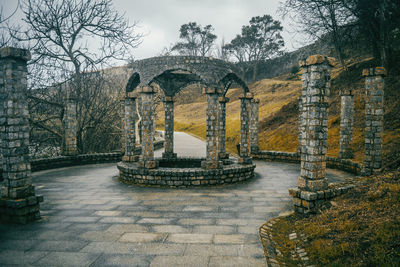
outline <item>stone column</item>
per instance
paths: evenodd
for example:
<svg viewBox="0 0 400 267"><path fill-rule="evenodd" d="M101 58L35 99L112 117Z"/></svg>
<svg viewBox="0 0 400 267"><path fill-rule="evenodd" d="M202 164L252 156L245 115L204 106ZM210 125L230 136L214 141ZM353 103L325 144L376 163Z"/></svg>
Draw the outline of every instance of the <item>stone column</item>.
<svg viewBox="0 0 400 267"><path fill-rule="evenodd" d="M77 143L77 110L76 100L72 98L68 98L66 101L65 106L63 122L64 124L64 130L65 140L64 149L62 154L66 156L76 155L78 154Z"/></svg>
<svg viewBox="0 0 400 267"><path fill-rule="evenodd" d="M325 57L321 55L315 55L307 58L307 60L299 63L303 69L302 82L303 80L302 99L302 113L301 117L303 121L300 124L305 131L301 138L302 143L301 154L301 172L298 178L298 187L297 194L293 194L293 189L290 194L295 197L294 203L296 211L301 213L316 212L319 208L328 202L317 200L317 191L321 191L327 189L328 184L325 176L328 128L328 100L330 85L330 70L334 63L334 59Z"/></svg>
<svg viewBox="0 0 400 267"><path fill-rule="evenodd" d="M226 151L226 103L229 102L229 98L222 96L218 98L219 104L219 138L218 142L219 146L219 158L220 160L229 159L229 155Z"/></svg>
<svg viewBox="0 0 400 267"><path fill-rule="evenodd" d="M1 193L0 206L0 222L4 222L25 223L40 218L39 203L43 198L39 196L35 196L35 191L32 185L31 170L29 159L29 115L27 99L27 61L30 60L30 54L27 50L8 47L0 48L0 145L0 149L2 156L3 180L0 184Z"/></svg>
<svg viewBox="0 0 400 267"><path fill-rule="evenodd" d="M302 151L302 146L304 145L302 139L303 141L303 134L304 136L306 131L304 122L306 121L304 117L303 119L303 100L301 95L298 99L299 110L298 119L298 146L297 153L299 153L299 155Z"/></svg>
<svg viewBox="0 0 400 267"><path fill-rule="evenodd" d="M240 141L240 154L239 163L244 164L251 164L252 162L250 152L250 126L251 106L251 102L253 98L253 97L252 93L246 93L246 95L242 97L240 97L241 103L241 112L240 116L241 118Z"/></svg>
<svg viewBox="0 0 400 267"><path fill-rule="evenodd" d="M120 99L120 108L121 126L120 138L121 142L121 152L124 156L125 150L125 97L124 97Z"/></svg>
<svg viewBox="0 0 400 267"><path fill-rule="evenodd" d="M386 75L386 70L382 67L375 67L377 68L365 69L363 71L363 76L365 76L365 86L366 96L365 107L366 121L365 136L366 134L365 143L365 152L364 167L362 171L362 175L369 175L379 173L382 167L382 139L384 115L384 78Z"/></svg>
<svg viewBox="0 0 400 267"><path fill-rule="evenodd" d="M158 163L154 158L154 136L155 132L154 123L154 119L155 119L153 107L154 97L155 92L153 88L149 86L138 88L141 95L142 113L142 122L141 127L142 131L142 148L141 157L138 166L141 168L145 168L150 169L158 167Z"/></svg>
<svg viewBox="0 0 400 267"><path fill-rule="evenodd" d="M164 99L165 121L165 151L162 155L163 158L172 159L173 159L177 157L177 155L174 151L174 97L170 96L165 96Z"/></svg>
<svg viewBox="0 0 400 267"><path fill-rule="evenodd" d="M352 142L353 132L354 113L353 94L351 89L341 89L341 110L340 133L340 145L339 158L345 159L349 159L353 158Z"/></svg>
<svg viewBox="0 0 400 267"><path fill-rule="evenodd" d="M250 126L250 147L251 153L257 153L259 150L258 141L259 113L259 106L260 100L258 99L252 99L251 102L251 107Z"/></svg>
<svg viewBox="0 0 400 267"><path fill-rule="evenodd" d="M203 92L206 94L207 101L206 116L206 160L202 162L202 167L206 169L216 169L222 167L222 163L219 159L218 152L219 131L218 118L218 110L219 102L218 104L219 91L215 88L204 88Z"/></svg>
<svg viewBox="0 0 400 267"><path fill-rule="evenodd" d="M124 137L123 139L125 143L124 146L125 147L124 154L122 160L126 162L134 162L138 161L139 156L135 153L136 143L135 123L136 101L136 97L127 96L124 101Z"/></svg>

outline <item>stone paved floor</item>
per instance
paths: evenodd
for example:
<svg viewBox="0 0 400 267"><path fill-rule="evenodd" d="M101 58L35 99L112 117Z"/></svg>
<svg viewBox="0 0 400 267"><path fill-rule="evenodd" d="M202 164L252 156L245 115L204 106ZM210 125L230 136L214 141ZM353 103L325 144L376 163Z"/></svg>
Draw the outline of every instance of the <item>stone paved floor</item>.
<svg viewBox="0 0 400 267"><path fill-rule="evenodd" d="M199 189L181 189L139 188L120 183L117 179L118 172L114 164L104 164L81 166L37 172L33 175L38 194L44 195L45 201L41 204L42 221L23 226L0 225L0 265L73 266L102 266L107 265L130 266L266 266L258 234L258 228L267 220L291 209L291 205L287 189L296 185L299 168L298 164L270 163L256 161L257 178L245 183L230 186ZM183 133L176 133L178 155L191 155L204 156L205 146L203 142ZM328 170L329 179L344 179L345 173L338 171Z"/></svg>

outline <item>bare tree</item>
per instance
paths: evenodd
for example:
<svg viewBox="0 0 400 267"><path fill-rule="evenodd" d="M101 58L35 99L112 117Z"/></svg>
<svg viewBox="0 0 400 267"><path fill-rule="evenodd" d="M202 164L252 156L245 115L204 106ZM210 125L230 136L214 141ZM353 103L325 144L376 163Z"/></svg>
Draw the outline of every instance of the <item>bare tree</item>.
<svg viewBox="0 0 400 267"><path fill-rule="evenodd" d="M20 1L18 0L15 7L11 13L9 14L5 14L4 10L2 5L0 5L0 47L11 46L17 47L18 45L10 33L10 29L14 27L10 25L9 21L15 14L19 8L20 6Z"/></svg>
<svg viewBox="0 0 400 267"><path fill-rule="evenodd" d="M84 153L87 148L84 144L91 138L96 138L106 125L111 125L107 114L117 113L116 106L112 103L113 97L111 91L115 91L114 84L107 84L106 79L101 77L103 72L98 70L109 65L112 61L125 59L129 57L133 48L135 48L140 44L142 36L135 33L136 23L132 24L114 9L111 0L27 0L22 7L27 27L13 33L20 41L28 43L32 54L31 70L38 78L38 73L42 74L39 79L32 79L32 88L53 88L58 86L51 86L60 81L65 81L57 94L50 93L46 96L35 93L36 101L53 102L62 106L62 115L65 103L65 98L70 97L75 99L77 107L77 142L79 151ZM42 128L45 128L45 124L40 121Z"/></svg>

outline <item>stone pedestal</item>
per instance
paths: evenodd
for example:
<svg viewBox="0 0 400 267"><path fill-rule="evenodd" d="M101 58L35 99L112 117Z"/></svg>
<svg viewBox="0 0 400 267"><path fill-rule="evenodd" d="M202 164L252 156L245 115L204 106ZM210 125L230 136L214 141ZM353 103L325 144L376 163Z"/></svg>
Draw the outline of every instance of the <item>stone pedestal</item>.
<svg viewBox="0 0 400 267"><path fill-rule="evenodd" d="M165 140L164 147L165 145L165 151L162 155L163 158L172 159L177 158L177 154L175 153L174 152L174 98L171 96L165 96L163 101L164 105L165 115L165 132L164 136Z"/></svg>
<svg viewBox="0 0 400 267"><path fill-rule="evenodd" d="M301 147L301 172L298 178L298 187L301 192L298 197L295 197L295 211L302 213L315 212L326 203L315 199L308 198L309 192L317 192L327 189L327 180L325 177L328 128L328 100L330 85L330 70L334 63L333 59L327 58L321 55L309 56L306 61L299 63L303 69L302 82L303 80L302 99L302 112L300 125L304 131L301 137L302 146Z"/></svg>
<svg viewBox="0 0 400 267"><path fill-rule="evenodd" d="M27 50L8 47L0 48L0 149L2 156L3 179L0 184L1 193L0 204L0 222L25 223L40 218L39 203L44 199L39 196L35 196L35 191L32 185L31 170L29 159L29 115L27 99L27 66L26 62L30 59L30 54Z"/></svg>
<svg viewBox="0 0 400 267"><path fill-rule="evenodd" d="M77 109L76 100L72 98L68 98L66 101L65 106L63 122L64 124L64 131L65 139L64 148L62 154L66 156L76 155L78 154L77 143Z"/></svg>
<svg viewBox="0 0 400 267"><path fill-rule="evenodd" d="M135 124L136 102L136 97L127 96L124 101L124 137L123 139L125 143L124 146L124 155L122 160L128 162L134 162L138 161L139 155L135 154L136 142Z"/></svg>
<svg viewBox="0 0 400 267"><path fill-rule="evenodd" d="M382 141L384 114L384 78L386 75L386 70L382 67L375 67L377 68L365 69L363 71L363 76L365 76L365 88L366 94L365 109L366 121L365 136L366 134L365 143L365 152L364 167L362 171L362 175L369 175L379 173L382 167Z"/></svg>
<svg viewBox="0 0 400 267"><path fill-rule="evenodd" d="M219 139L218 143L219 147L219 159L222 160L229 159L229 155L226 151L226 103L229 102L229 98L223 96L218 98L219 104L219 136L218 134Z"/></svg>
<svg viewBox="0 0 400 267"><path fill-rule="evenodd" d="M259 150L258 141L259 113L259 103L260 103L259 99L252 99L251 102L251 107L250 126L250 147L251 153L257 153Z"/></svg>
<svg viewBox="0 0 400 267"><path fill-rule="evenodd" d="M242 97L240 97L241 103L241 119L240 142L240 154L239 163L246 164L251 164L252 162L250 152L250 127L251 105L251 100L253 99L253 95L250 93L246 93L246 95Z"/></svg>
<svg viewBox="0 0 400 267"><path fill-rule="evenodd" d="M141 168L145 168L150 169L158 167L158 163L154 159L154 136L155 130L153 120L154 122L154 112L153 108L154 96L155 92L152 87L141 87L138 91L140 92L142 104L142 122L141 126L142 142L142 150L140 159L137 165Z"/></svg>
<svg viewBox="0 0 400 267"><path fill-rule="evenodd" d="M352 147L353 127L354 117L354 113L353 94L351 89L342 89L341 92L341 110L340 133L340 145L339 158L346 159L350 159L354 157Z"/></svg>
<svg viewBox="0 0 400 267"><path fill-rule="evenodd" d="M202 162L201 167L207 169L216 169L222 167L222 163L219 159L218 150L219 133L218 116L219 103L218 100L219 94L219 90L212 88L205 88L204 92L206 95L207 100L206 117L206 161Z"/></svg>

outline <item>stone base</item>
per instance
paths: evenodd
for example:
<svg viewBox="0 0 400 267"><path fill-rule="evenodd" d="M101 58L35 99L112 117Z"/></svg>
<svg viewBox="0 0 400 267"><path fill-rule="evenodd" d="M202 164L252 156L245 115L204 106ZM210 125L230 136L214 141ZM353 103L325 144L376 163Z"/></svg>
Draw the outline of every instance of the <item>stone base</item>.
<svg viewBox="0 0 400 267"><path fill-rule="evenodd" d="M250 157L242 158L242 157L238 159L238 163L241 164L252 164L252 158Z"/></svg>
<svg viewBox="0 0 400 267"><path fill-rule="evenodd" d="M177 158L177 154L176 153L168 152L163 152L162 154L162 158L167 159L175 159Z"/></svg>
<svg viewBox="0 0 400 267"><path fill-rule="evenodd" d="M315 191L324 190L328 187L328 185L327 178L317 179L310 179L299 176L298 179L298 187L303 190L315 192Z"/></svg>
<svg viewBox="0 0 400 267"><path fill-rule="evenodd" d="M218 155L219 159L222 160L229 159L229 154L225 152L220 152Z"/></svg>
<svg viewBox="0 0 400 267"><path fill-rule="evenodd" d="M218 169L222 167L223 165L222 161L202 161L201 163L201 167L204 169Z"/></svg>
<svg viewBox="0 0 400 267"><path fill-rule="evenodd" d="M378 174L382 173L382 168L377 169L365 168L365 167L361 169L361 171L360 175L363 176L367 176L371 175Z"/></svg>
<svg viewBox="0 0 400 267"><path fill-rule="evenodd" d="M289 189L289 194L293 197L294 207L295 212L303 214L313 213L317 213L321 209L330 207L330 200L335 197L343 194L354 188L354 185L346 185L340 186L334 188L330 188L314 192L298 189L300 188Z"/></svg>
<svg viewBox="0 0 400 267"><path fill-rule="evenodd" d="M127 162L137 162L139 159L139 155L135 155L131 156L124 155L122 158L122 161Z"/></svg>
<svg viewBox="0 0 400 267"><path fill-rule="evenodd" d="M31 196L26 198L16 199L6 199L4 198L0 199L0 223L12 223L23 224L40 219L40 207L39 203L43 201L43 196Z"/></svg>
<svg viewBox="0 0 400 267"><path fill-rule="evenodd" d="M251 153L254 153L255 154L259 152L259 147L258 146L255 146L251 147Z"/></svg>
<svg viewBox="0 0 400 267"><path fill-rule="evenodd" d="M150 169L154 169L158 168L158 161L152 160L145 161L141 160L138 163L138 167L141 168Z"/></svg>

